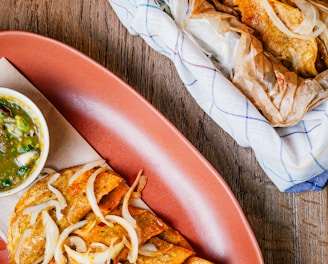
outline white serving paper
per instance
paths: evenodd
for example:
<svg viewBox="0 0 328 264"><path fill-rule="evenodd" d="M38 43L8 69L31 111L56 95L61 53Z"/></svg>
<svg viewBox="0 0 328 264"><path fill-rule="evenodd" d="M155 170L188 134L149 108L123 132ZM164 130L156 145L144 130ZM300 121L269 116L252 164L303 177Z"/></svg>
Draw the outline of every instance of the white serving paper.
<svg viewBox="0 0 328 264"><path fill-rule="evenodd" d="M101 158L98 154L68 122L56 109L39 90L35 87L18 71L5 58L0 58L0 87L10 88L18 91L29 97L40 109L43 113L48 124L50 136L50 149L48 159L45 166L57 170L72 166L84 164ZM0 198L0 236L5 242L8 228L9 219L12 211L19 198L24 191L24 190L16 194L8 197Z"/></svg>
<svg viewBox="0 0 328 264"><path fill-rule="evenodd" d="M215 66L212 62L177 26L170 16L159 8L158 1L150 0L108 0L120 20L130 33L142 37L150 47L169 58L174 64L178 73L186 88L205 112L223 129L232 136L240 146L252 148L260 165L280 191L296 192L310 190L321 190L328 179L328 138L326 134L328 127L328 114L327 101L308 113L298 125L285 128L273 128L261 114ZM164 69L162 74L166 74Z"/></svg>

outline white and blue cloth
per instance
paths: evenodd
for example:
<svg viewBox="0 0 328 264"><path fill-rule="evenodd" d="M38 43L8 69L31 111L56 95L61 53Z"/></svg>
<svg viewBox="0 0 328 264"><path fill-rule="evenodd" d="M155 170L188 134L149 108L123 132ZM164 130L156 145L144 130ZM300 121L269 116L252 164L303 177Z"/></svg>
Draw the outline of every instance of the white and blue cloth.
<svg viewBox="0 0 328 264"><path fill-rule="evenodd" d="M234 85L220 73L208 57L182 32L178 28L172 18L163 11L154 0L108 0L122 23L132 35L140 35L150 47L169 58L174 64L178 73L186 88L191 94L202 109L242 147L251 147L259 163L267 175L281 192L299 192L311 190L321 190L325 185L328 179L328 133L328 106L326 102L309 112L297 126L282 128L273 128L268 122Z"/></svg>

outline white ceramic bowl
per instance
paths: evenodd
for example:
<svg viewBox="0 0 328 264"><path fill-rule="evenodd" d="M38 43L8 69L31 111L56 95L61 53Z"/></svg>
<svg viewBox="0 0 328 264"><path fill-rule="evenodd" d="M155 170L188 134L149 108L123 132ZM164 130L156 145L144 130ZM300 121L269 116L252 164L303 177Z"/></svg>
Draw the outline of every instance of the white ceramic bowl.
<svg viewBox="0 0 328 264"><path fill-rule="evenodd" d="M20 191L32 184L38 176L44 167L47 160L49 151L50 143L49 132L47 124L45 119L41 111L31 99L19 92L15 90L7 88L0 87L0 99L4 99L12 101L17 104L21 107L28 113L39 130L40 155L33 167L31 169L28 176L25 181L11 189L2 191L0 189L0 197L3 197L11 195Z"/></svg>

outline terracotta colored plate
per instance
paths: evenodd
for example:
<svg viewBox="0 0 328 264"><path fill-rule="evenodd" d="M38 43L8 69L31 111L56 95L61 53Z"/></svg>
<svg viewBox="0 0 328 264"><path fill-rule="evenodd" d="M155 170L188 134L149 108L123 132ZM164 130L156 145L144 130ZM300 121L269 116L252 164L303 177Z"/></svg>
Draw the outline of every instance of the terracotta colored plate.
<svg viewBox="0 0 328 264"><path fill-rule="evenodd" d="M238 203L224 180L194 147L181 135L179 131L143 98L130 87L106 69L74 49L54 40L28 32L10 31L0 33L0 57L5 57L40 90L103 157L108 160L112 167L131 181L140 168L144 168L145 173L149 178L143 197L150 207L162 217L185 235L202 256L225 263L263 263L262 256L252 231Z"/></svg>

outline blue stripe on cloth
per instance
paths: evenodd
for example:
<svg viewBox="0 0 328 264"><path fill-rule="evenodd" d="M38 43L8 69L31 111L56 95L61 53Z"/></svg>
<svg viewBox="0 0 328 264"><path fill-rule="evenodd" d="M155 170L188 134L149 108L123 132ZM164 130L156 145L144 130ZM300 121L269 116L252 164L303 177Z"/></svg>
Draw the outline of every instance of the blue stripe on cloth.
<svg viewBox="0 0 328 264"><path fill-rule="evenodd" d="M230 81L224 77L210 60L176 25L170 16L160 9L160 5L165 0L108 0L126 28L131 34L140 35L153 49L167 57L173 62L184 85L200 106L219 126L235 139L240 146L252 148L259 163L265 172L281 191L290 192L301 192L309 190L321 190L328 180L328 137L324 136L328 126L328 103L325 103L310 111L300 123L292 127L282 128L274 128Z"/></svg>
<svg viewBox="0 0 328 264"><path fill-rule="evenodd" d="M313 158L315 162L324 172L321 174L316 176L309 180L302 183L300 183L286 190L285 192L293 193L294 192L301 192L310 190L315 191L323 190L321 189L324 187L328 180L328 171L320 164L316 158L312 155Z"/></svg>
<svg viewBox="0 0 328 264"><path fill-rule="evenodd" d="M158 6L150 4L139 4L138 7L147 7L151 8L160 9L161 10Z"/></svg>
<svg viewBox="0 0 328 264"><path fill-rule="evenodd" d="M281 138L287 137L291 136L295 134L306 134L310 133L316 129L317 128L321 126L321 123L317 123L319 124L315 124L314 127L311 128L304 131L293 130L293 131L283 135L280 135Z"/></svg>
<svg viewBox="0 0 328 264"><path fill-rule="evenodd" d="M308 191L310 190L315 191L319 191L323 189L328 180L328 171L325 171L325 172L309 180L302 183L300 183L292 187L288 188L285 192L290 193L294 193Z"/></svg>

